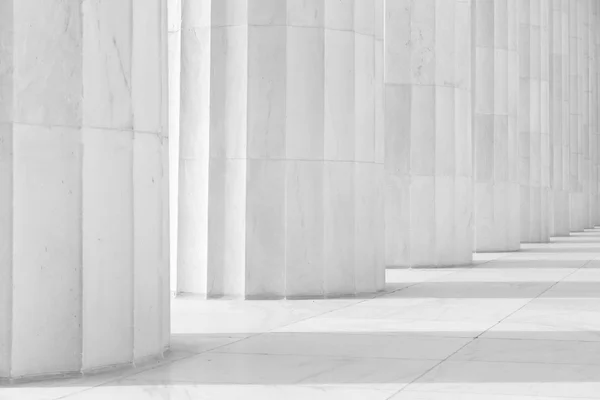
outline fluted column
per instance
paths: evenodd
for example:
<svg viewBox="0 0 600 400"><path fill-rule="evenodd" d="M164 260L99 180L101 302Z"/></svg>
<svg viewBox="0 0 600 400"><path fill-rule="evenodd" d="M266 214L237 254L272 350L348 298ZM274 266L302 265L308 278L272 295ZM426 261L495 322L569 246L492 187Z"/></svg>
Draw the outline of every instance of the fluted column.
<svg viewBox="0 0 600 400"><path fill-rule="evenodd" d="M408 1L386 0L385 38L386 198L386 264L395 266L450 265L469 263L472 259L473 242L471 100L471 0L414 0Z"/></svg>
<svg viewBox="0 0 600 400"><path fill-rule="evenodd" d="M170 271L171 292L177 291L177 247L178 225L179 179L179 145L180 96L181 54L181 23L182 13L181 4L182 0L168 0L167 4L168 26L168 97L169 113L168 117L169 125L169 198L170 238Z"/></svg>
<svg viewBox="0 0 600 400"><path fill-rule="evenodd" d="M519 123L520 147L519 145L521 190L521 242L547 242L549 238L549 183L550 174L549 113L549 38L548 26L549 16L549 2L542 0L524 0L519 2L520 6L520 72Z"/></svg>
<svg viewBox="0 0 600 400"><path fill-rule="evenodd" d="M588 50L589 80L588 112L589 118L589 143L588 147L589 161L589 176L588 180L589 184L589 208L588 206L589 215L588 226L591 228L596 225L598 218L598 208L597 204L598 198L597 154L598 156L597 127L598 112L597 93L597 81L596 48L597 12L598 2L595 0L588 0Z"/></svg>
<svg viewBox="0 0 600 400"><path fill-rule="evenodd" d="M591 146L593 153L592 177L593 193L592 209L593 221L594 226L600 225L600 175L599 171L600 165L600 106L600 4L596 1L592 2L593 8L593 22L592 27L593 37L591 45L593 49L594 58L593 63L592 103L591 108L591 114L593 117L593 122L592 126L593 132L593 141Z"/></svg>
<svg viewBox="0 0 600 400"><path fill-rule="evenodd" d="M580 93L581 103L581 139L580 144L582 157L580 166L583 195L583 228L592 228L590 204L591 198L591 160L590 137L591 133L590 124L590 99L591 95L590 76L591 69L590 66L591 57L590 50L590 26L591 0L579 0L581 8L581 24L579 25L582 49L580 63L581 77L581 89Z"/></svg>
<svg viewBox="0 0 600 400"><path fill-rule="evenodd" d="M7 0L0 3L0 379L83 372L160 357L169 342L169 262L166 1L89 1Z"/></svg>
<svg viewBox="0 0 600 400"><path fill-rule="evenodd" d="M517 126L519 69L518 68L518 49L519 9L518 0L478 0L473 2L474 75L473 102L474 113L473 132L474 154L474 178L475 251L511 251L518 250L520 246L520 214L518 168L518 133Z"/></svg>
<svg viewBox="0 0 600 400"><path fill-rule="evenodd" d="M569 1L569 36L570 44L569 49L570 67L570 91L569 95L570 111L570 197L571 231L582 231L585 227L583 215L584 203L584 199L580 168L582 163L581 144L581 95L581 63L582 45L580 24L582 24L582 9L580 0Z"/></svg>
<svg viewBox="0 0 600 400"><path fill-rule="evenodd" d="M569 124L567 96L568 90L568 0L551 0L552 8L550 15L551 50L550 67L550 106L551 164L551 181L552 187L550 217L551 226L550 231L551 236L569 236L569 218L568 143Z"/></svg>
<svg viewBox="0 0 600 400"><path fill-rule="evenodd" d="M182 41L181 167L178 287L180 291L199 293L208 297L241 296L246 298L317 297L376 292L384 286L383 233L383 143L381 118L377 66L381 64L382 1L248 1L244 8L215 0L184 3Z"/></svg>

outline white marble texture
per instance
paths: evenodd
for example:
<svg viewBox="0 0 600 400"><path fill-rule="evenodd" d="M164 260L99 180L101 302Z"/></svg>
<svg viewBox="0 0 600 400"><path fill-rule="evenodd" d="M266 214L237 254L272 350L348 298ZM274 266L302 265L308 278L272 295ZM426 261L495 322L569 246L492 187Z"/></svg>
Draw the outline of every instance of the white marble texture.
<svg viewBox="0 0 600 400"><path fill-rule="evenodd" d="M581 12L582 20L579 26L582 48L580 61L581 85L580 95L581 103L581 138L580 143L582 156L580 167L583 190L583 206L581 210L583 214L583 224L584 228L589 228L593 227L591 219L590 203L591 189L591 115L591 87L590 82L591 64L590 39L591 8L592 0L579 0L582 8Z"/></svg>
<svg viewBox="0 0 600 400"><path fill-rule="evenodd" d="M519 117L519 143L521 194L521 242L530 243L542 243L549 241L549 206L550 192L549 188L550 158L549 124L549 16L551 3L545 0L525 0L519 2L520 27L519 48L520 76Z"/></svg>
<svg viewBox="0 0 600 400"><path fill-rule="evenodd" d="M551 50L550 63L550 102L549 107L550 111L551 163L551 183L550 212L549 219L551 236L568 236L570 231L569 192L569 120L568 97L569 84L568 53L569 46L568 25L568 0L551 0L550 25L550 46Z"/></svg>
<svg viewBox="0 0 600 400"><path fill-rule="evenodd" d="M485 0L473 2L474 78L473 99L474 193L474 250L478 252L491 251L514 251L520 248L520 192L518 174L518 122L519 68L518 63L519 5L517 0Z"/></svg>
<svg viewBox="0 0 600 400"><path fill-rule="evenodd" d="M600 225L600 208L598 165L600 161L598 148L599 144L598 136L599 134L599 111L600 109L598 79L600 54L598 49L600 22L599 20L600 6L597 1L591 1L590 34L590 85L591 89L590 94L590 163L590 183L591 187L590 200L590 219L592 227Z"/></svg>
<svg viewBox="0 0 600 400"><path fill-rule="evenodd" d="M569 56L570 60L569 69L570 83L569 96L570 118L570 200L571 227L571 232L580 232L585 228L584 207L584 199L582 175L581 167L583 158L582 151L582 112L581 108L582 96L582 77L581 69L583 49L582 48L582 30L580 27L583 23L583 15L582 0L569 1Z"/></svg>
<svg viewBox="0 0 600 400"><path fill-rule="evenodd" d="M239 296L249 298L316 297L350 295L381 290L384 282L382 79L383 75L382 38L383 14L382 1L349 0L341 1L250 1L243 7L237 1L184 2L183 11L181 82L181 112L178 291L214 297Z"/></svg>
<svg viewBox="0 0 600 400"><path fill-rule="evenodd" d="M485 259L479 257L477 266L466 268L397 269L388 271L388 294L359 299L249 301L229 300L204 301L201 296L182 296L172 302L172 348L163 361L129 369L76 379L59 380L0 387L0 399L71 400L114 399L324 399L503 400L598 399L600 386L599 286L600 282L600 263L597 259L600 246L600 229L544 244L528 245L522 253L491 254ZM585 254L584 258L573 263L574 254ZM591 253L581 253L581 248L592 249Z"/></svg>
<svg viewBox="0 0 600 400"><path fill-rule="evenodd" d="M0 379L88 371L162 356L169 339L168 264L169 260L168 213L166 30L166 3L162 0L140 1L70 1L10 0L0 5L0 55L2 96L0 118L0 191L1 195L0 268Z"/></svg>
<svg viewBox="0 0 600 400"><path fill-rule="evenodd" d="M179 136L181 97L181 36L182 14L182 0L167 0L168 40L168 107L169 155L169 211L170 233L170 248L174 250L170 252L170 292L177 292L178 236L179 183L180 144Z"/></svg>
<svg viewBox="0 0 600 400"><path fill-rule="evenodd" d="M385 92L386 244L386 265L391 266L442 266L471 263L472 258L473 238L471 100L471 1L453 0L446 1L420 0L399 1L387 0L385 16Z"/></svg>

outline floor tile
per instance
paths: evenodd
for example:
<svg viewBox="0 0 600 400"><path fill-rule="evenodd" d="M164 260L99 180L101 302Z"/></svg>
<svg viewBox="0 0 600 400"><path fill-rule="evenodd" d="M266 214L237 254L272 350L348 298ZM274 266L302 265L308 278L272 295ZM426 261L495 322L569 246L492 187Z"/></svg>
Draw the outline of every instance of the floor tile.
<svg viewBox="0 0 600 400"><path fill-rule="evenodd" d="M454 393L502 394L508 395L586 398L595 398L600 395L600 365L570 365L492 362L462 362L446 361L425 375L414 383L406 387L404 391L447 392L450 399Z"/></svg>
<svg viewBox="0 0 600 400"><path fill-rule="evenodd" d="M386 385L399 389L436 365L439 361L421 360L402 360L398 359L279 355L245 354L206 353L134 375L121 382L127 385L144 384L191 383L209 385L221 385L225 384L238 385L339 385L350 384Z"/></svg>
<svg viewBox="0 0 600 400"><path fill-rule="evenodd" d="M269 333L257 336L222 347L213 351L220 353L263 354L346 357L367 358L389 358L435 360L443 360L468 343L472 339L458 338L417 337L404 334L358 334L336 333Z"/></svg>

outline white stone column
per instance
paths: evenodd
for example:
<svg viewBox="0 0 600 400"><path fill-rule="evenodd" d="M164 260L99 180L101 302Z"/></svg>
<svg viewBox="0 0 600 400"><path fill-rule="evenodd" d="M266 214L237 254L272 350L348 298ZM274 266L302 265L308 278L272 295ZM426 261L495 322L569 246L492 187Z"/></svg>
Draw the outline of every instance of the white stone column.
<svg viewBox="0 0 600 400"><path fill-rule="evenodd" d="M210 23L212 10L210 1L182 1L180 78L180 121L178 226L176 284L171 286L178 292L202 293L208 285L206 280L208 233L208 202L209 134L210 112L212 32Z"/></svg>
<svg viewBox="0 0 600 400"><path fill-rule="evenodd" d="M568 90L568 8L565 0L551 0L552 8L550 15L551 50L550 67L550 111L551 159L551 181L552 185L550 217L551 226L550 231L551 236L569 236L569 202L568 167L568 107L566 101Z"/></svg>
<svg viewBox="0 0 600 400"><path fill-rule="evenodd" d="M580 168L582 182L583 196L583 228L592 228L590 205L591 187L590 133L590 98L591 94L590 77L590 20L591 5L590 0L579 0L581 8L581 24L579 25L582 49L580 62L581 80L580 100L581 98L581 129L580 144L582 157Z"/></svg>
<svg viewBox="0 0 600 400"><path fill-rule="evenodd" d="M564 214L566 231L556 232L557 235L563 232L569 233L572 225L571 200L571 169L570 165L571 153L571 135L570 131L571 127L570 82L570 21L570 0L562 0L561 8L562 12L562 74L563 90L562 113L562 142L563 146L562 151L562 182L565 193L564 204L565 209L563 209Z"/></svg>
<svg viewBox="0 0 600 400"><path fill-rule="evenodd" d="M517 127L519 70L518 65L518 55L519 9L518 0L478 0L473 2L474 77L473 100L474 117L473 128L474 158L474 179L475 251L514 251L520 248L520 214L518 168L518 132Z"/></svg>
<svg viewBox="0 0 600 400"><path fill-rule="evenodd" d="M18 0L0 2L0 212L0 379L84 372L161 356L169 341L169 245L168 186L166 0L136 0L69 2L53 0Z"/></svg>
<svg viewBox="0 0 600 400"><path fill-rule="evenodd" d="M600 5L596 0L592 4L593 8L592 41L591 45L593 50L594 57L593 62L592 103L590 109L593 120L592 126L593 132L593 141L591 145L593 153L592 178L593 192L592 199L592 221L595 227L600 225L600 176L599 172L600 162L600 152L599 150L600 142L600 75Z"/></svg>
<svg viewBox="0 0 600 400"><path fill-rule="evenodd" d="M549 174L550 170L549 115L549 38L548 26L549 3L545 0L519 0L520 7L520 69L519 128L520 142L519 146L521 190L521 241L531 243L549 241Z"/></svg>
<svg viewBox="0 0 600 400"><path fill-rule="evenodd" d="M588 124L589 134L589 142L587 150L589 158L589 163L588 170L589 176L588 180L589 188L588 200L589 204L588 209L589 214L588 225L591 229L595 226L598 218L597 198L598 194L597 169L597 120L598 116L597 101L596 48L596 26L597 0L588 0L588 49L589 83L588 110L589 120Z"/></svg>
<svg viewBox="0 0 600 400"><path fill-rule="evenodd" d="M383 230L383 143L381 118L377 66L381 64L382 2L362 0L297 2L293 1L248 1L247 8L216 0L184 4L182 42L181 167L178 287L180 291L198 293L208 297L239 296L247 298L318 297L375 292L384 287Z"/></svg>
<svg viewBox="0 0 600 400"><path fill-rule="evenodd" d="M581 231L585 228L583 214L584 205L580 166L582 158L580 143L581 139L581 112L580 108L581 102L581 67L582 41L580 36L581 32L580 26L582 23L582 9L580 5L580 0L569 1L569 35L570 44L569 48L570 68L570 91L569 95L570 111L570 195L571 232Z"/></svg>
<svg viewBox="0 0 600 400"><path fill-rule="evenodd" d="M395 266L438 266L470 263L472 259L473 241L471 101L471 0L414 0L408 1L386 0L385 42L386 192L386 263Z"/></svg>
<svg viewBox="0 0 600 400"><path fill-rule="evenodd" d="M168 117L169 125L169 188L170 248L174 250L170 252L170 292L177 292L177 266L178 262L177 253L178 219L179 184L179 145L180 96L181 58L181 27L182 11L181 0L168 0L168 87L169 93L168 97L169 113Z"/></svg>

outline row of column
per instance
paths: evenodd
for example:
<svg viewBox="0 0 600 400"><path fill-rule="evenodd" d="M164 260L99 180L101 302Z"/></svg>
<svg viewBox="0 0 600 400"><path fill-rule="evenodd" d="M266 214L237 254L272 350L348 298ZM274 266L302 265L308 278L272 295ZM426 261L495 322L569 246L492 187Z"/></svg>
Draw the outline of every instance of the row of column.
<svg viewBox="0 0 600 400"><path fill-rule="evenodd" d="M197 293L210 297L233 296L260 298L345 295L381 290L384 283L384 267L448 266L471 263L473 252L517 251L523 242L538 243L598 224L598 6L594 0L424 0L263 1L247 0L242 8L225 1L183 2L181 31L175 26L173 43L181 43L181 53L172 52L171 82L180 86L171 92L172 129L180 136L178 164L178 193L178 218L171 233L178 236L173 291Z"/></svg>

